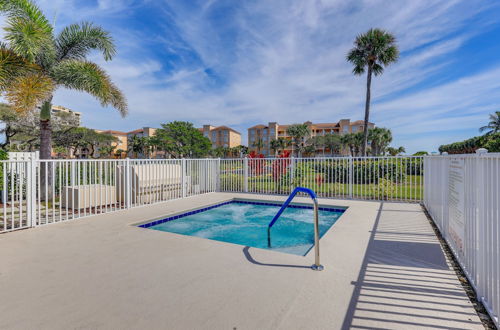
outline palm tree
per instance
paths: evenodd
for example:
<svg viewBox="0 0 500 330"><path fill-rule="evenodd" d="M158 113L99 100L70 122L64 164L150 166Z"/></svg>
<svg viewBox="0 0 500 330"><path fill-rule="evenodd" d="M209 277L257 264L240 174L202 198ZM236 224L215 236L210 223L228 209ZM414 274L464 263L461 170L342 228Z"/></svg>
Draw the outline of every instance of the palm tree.
<svg viewBox="0 0 500 330"><path fill-rule="evenodd" d="M392 141L392 133L390 129L377 127L369 130L368 135L368 139L370 142L371 152L373 156L377 156L382 155L387 147Z"/></svg>
<svg viewBox="0 0 500 330"><path fill-rule="evenodd" d="M480 128L480 132L487 131L486 135L494 134L495 133L500 132L500 111L496 111L494 114L490 114L489 117L490 121L489 121L488 125L484 126Z"/></svg>
<svg viewBox="0 0 500 330"><path fill-rule="evenodd" d="M270 149L273 150L275 156L277 156L281 146L280 144L281 144L279 140L278 139L274 139L270 141Z"/></svg>
<svg viewBox="0 0 500 330"><path fill-rule="evenodd" d="M335 134L328 134L323 136L323 144L325 148L330 150L331 155L332 155L339 152L341 147L342 147L341 137L339 135Z"/></svg>
<svg viewBox="0 0 500 330"><path fill-rule="evenodd" d="M40 107L40 159L51 159L52 136L51 123L51 103L55 90L60 87L87 92L100 101L103 106L112 106L125 116L127 112L127 103L120 90L114 85L105 71L96 64L86 59L92 50L99 50L106 61L111 60L116 52L113 40L109 33L99 27L87 22L69 25L56 36L53 27L35 3L31 0L1 0L0 5L0 12L7 16L4 36L7 43L0 42L0 90L12 107L23 114Z"/></svg>
<svg viewBox="0 0 500 330"><path fill-rule="evenodd" d="M365 108L362 151L362 155L366 156L367 143L368 139L368 128L370 107L372 74L379 75L383 73L384 68L393 62L397 61L399 55L399 51L396 45L396 41L394 36L388 32L380 29L371 29L367 32L356 37L353 48L348 52L347 61L354 65L353 72L356 75L362 75L367 70L367 84Z"/></svg>
<svg viewBox="0 0 500 330"><path fill-rule="evenodd" d="M279 138L275 141L278 141L279 149L282 153L290 144L290 141L287 139L283 137L277 137Z"/></svg>
<svg viewBox="0 0 500 330"><path fill-rule="evenodd" d="M256 140L252 143L252 147L253 147L257 149L257 153L260 154L261 149L264 147L264 143L262 139L261 138L257 138L257 140Z"/></svg>
<svg viewBox="0 0 500 330"><path fill-rule="evenodd" d="M292 139L292 155L294 151L294 148L297 152L297 156L301 155L300 154L300 150L304 146L304 142L305 138L309 136L310 134L309 128L307 124L296 124L289 126L287 129L287 135L289 135Z"/></svg>
<svg viewBox="0 0 500 330"><path fill-rule="evenodd" d="M387 147L387 152L392 156L396 156L406 152L405 148L401 146L399 148Z"/></svg>
<svg viewBox="0 0 500 330"><path fill-rule="evenodd" d="M144 152L146 144L145 138L134 135L128 142L128 148L127 152L131 152L133 153L135 158L138 158L138 154Z"/></svg>

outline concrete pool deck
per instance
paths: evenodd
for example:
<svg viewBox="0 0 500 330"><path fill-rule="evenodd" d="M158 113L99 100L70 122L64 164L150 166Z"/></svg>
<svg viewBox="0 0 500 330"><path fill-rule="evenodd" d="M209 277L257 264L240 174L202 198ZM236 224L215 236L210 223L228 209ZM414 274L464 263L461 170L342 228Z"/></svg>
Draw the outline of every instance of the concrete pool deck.
<svg viewBox="0 0 500 330"><path fill-rule="evenodd" d="M320 199L320 205L349 206L348 210L321 239L321 263L326 267L323 272L309 270L315 256L311 252L305 257L135 227L135 223L234 198L240 198L284 201L287 197L243 194L213 193L168 202L0 235L0 328L17 329L93 329L97 328L116 329L326 329L425 328L484 329L454 272L450 267L421 207L415 204L389 203ZM305 198L296 198L296 202L311 202Z"/></svg>

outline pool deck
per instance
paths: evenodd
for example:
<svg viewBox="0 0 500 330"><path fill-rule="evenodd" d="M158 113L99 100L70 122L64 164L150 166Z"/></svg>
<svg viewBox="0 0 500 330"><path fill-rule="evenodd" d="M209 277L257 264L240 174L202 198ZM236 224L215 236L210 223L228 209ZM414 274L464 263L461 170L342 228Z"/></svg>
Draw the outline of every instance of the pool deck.
<svg viewBox="0 0 500 330"><path fill-rule="evenodd" d="M349 206L345 213L321 240L321 263L326 267L323 272L309 270L314 258L313 251L305 257L135 227L135 223L226 200L234 197L284 201L286 197L240 194L212 193L199 196L0 235L0 328L13 329L252 329L364 329L387 328L483 329L482 324L449 264L420 206L413 204L319 199L321 205ZM298 197L297 202L311 202Z"/></svg>

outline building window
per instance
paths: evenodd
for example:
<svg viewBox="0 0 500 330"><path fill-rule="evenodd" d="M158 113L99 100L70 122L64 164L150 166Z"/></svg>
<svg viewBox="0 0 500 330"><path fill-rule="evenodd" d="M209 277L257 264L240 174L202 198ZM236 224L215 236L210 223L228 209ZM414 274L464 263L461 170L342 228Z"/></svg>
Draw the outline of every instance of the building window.
<svg viewBox="0 0 500 330"><path fill-rule="evenodd" d="M216 131L212 132L212 140L215 141L216 139L216 132L214 132Z"/></svg>
<svg viewBox="0 0 500 330"><path fill-rule="evenodd" d="M349 132L349 127L348 126L344 126L343 128L343 132L345 133Z"/></svg>
<svg viewBox="0 0 500 330"><path fill-rule="evenodd" d="M275 136L275 129L273 128L270 129L270 134L271 136Z"/></svg>
<svg viewBox="0 0 500 330"><path fill-rule="evenodd" d="M250 136L254 136L255 135L255 131L256 130L252 129L250 131Z"/></svg>

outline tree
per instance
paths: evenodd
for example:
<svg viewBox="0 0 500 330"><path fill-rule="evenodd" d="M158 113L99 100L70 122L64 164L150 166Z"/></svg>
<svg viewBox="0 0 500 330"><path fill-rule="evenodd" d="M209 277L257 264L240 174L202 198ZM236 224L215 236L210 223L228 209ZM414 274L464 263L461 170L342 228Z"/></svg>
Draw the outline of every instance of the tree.
<svg viewBox="0 0 500 330"><path fill-rule="evenodd" d="M365 106L364 126L363 133L363 142L361 151L363 156L366 156L368 137L368 128L370 108L371 92L371 86L372 74L379 75L383 73L385 67L394 62L396 62L399 56L399 51L396 45L396 40L394 36L388 32L380 29L371 29L363 34L357 36L354 42L354 47L349 52L346 60L354 65L353 72L356 75L361 75L367 72L367 82Z"/></svg>
<svg viewBox="0 0 500 330"><path fill-rule="evenodd" d="M275 156L277 156L281 147L280 145L280 141L276 140L278 139L274 139L270 141L270 149L273 150Z"/></svg>
<svg viewBox="0 0 500 330"><path fill-rule="evenodd" d="M35 3L31 0L1 0L0 11L7 16L4 36L7 43L0 43L0 90L12 107L17 111L24 113L40 107L40 159L51 159L52 136L51 113L53 93L60 87L87 92L99 100L103 106L112 106L124 116L127 112L127 104L125 98L102 68L86 59L92 50L99 50L106 61L111 60L116 52L113 40L107 31L88 22L66 26L56 37L53 27Z"/></svg>
<svg viewBox="0 0 500 330"><path fill-rule="evenodd" d="M252 144L252 148L253 147L257 149L257 153L260 154L261 152L261 150L264 146L263 140L261 138L257 138Z"/></svg>
<svg viewBox="0 0 500 330"><path fill-rule="evenodd" d="M4 104L0 104L0 122L4 123L4 128L0 130L0 133L6 134L5 135L4 143L0 145L2 148L13 147L13 142L21 150L28 150L32 151L34 148L39 146L39 137L40 133L39 126L39 112L35 110L24 113L16 111L8 105ZM78 126L79 122L77 117L70 113L62 112L56 112L52 118L52 128L54 134L62 134L70 129Z"/></svg>
<svg viewBox="0 0 500 330"><path fill-rule="evenodd" d="M351 156L355 156L359 155L359 153L362 147L363 139L363 133L361 132L358 132L354 133L348 133L341 136L341 141L343 146L349 150Z"/></svg>
<svg viewBox="0 0 500 330"><path fill-rule="evenodd" d="M133 154L134 158L138 158L139 154L143 153L145 148L146 142L144 137L136 136L138 135L134 135L128 140L127 152Z"/></svg>
<svg viewBox="0 0 500 330"><path fill-rule="evenodd" d="M204 157L209 154L211 147L211 143L209 139L203 136L203 135L199 130L194 127L192 123L181 121L175 121L170 123L160 125L163 127L156 131L155 138L158 148L164 150L166 153L175 158L190 157Z"/></svg>
<svg viewBox="0 0 500 330"><path fill-rule="evenodd" d="M399 148L387 147L387 151L389 155L394 156L396 156L405 153L406 151L404 147L400 146Z"/></svg>
<svg viewBox="0 0 500 330"><path fill-rule="evenodd" d="M323 136L323 144L326 149L329 149L331 154L336 154L340 153L340 150L342 147L341 137L337 134L327 134Z"/></svg>
<svg viewBox="0 0 500 330"><path fill-rule="evenodd" d="M119 140L115 136L108 134L95 132L95 130L83 127L75 127L77 128L72 128L63 132L55 132L53 141L55 147L62 147L68 149L70 154L84 156L84 150L88 150L88 155L92 158L97 158L97 153L99 153L99 157L110 156L115 147L117 147L112 145Z"/></svg>
<svg viewBox="0 0 500 330"><path fill-rule="evenodd" d="M415 153L414 152L413 156L425 156L430 154L426 151L419 151Z"/></svg>
<svg viewBox="0 0 500 330"><path fill-rule="evenodd" d="M486 135L492 134L500 132L500 111L496 111L494 114L490 114L489 117L490 121L487 125L480 128L480 132L487 131Z"/></svg>
<svg viewBox="0 0 500 330"><path fill-rule="evenodd" d="M370 142L372 156L379 156L384 154L386 148L392 141L392 133L389 129L385 128L381 128L377 127L369 130L368 135L368 139Z"/></svg>
<svg viewBox="0 0 500 330"><path fill-rule="evenodd" d="M299 149L303 149L305 143L305 139L310 136L310 132L309 128L307 124L293 124L295 125L290 125L287 129L287 133L292 139L292 155L294 151L294 148L297 153L297 157L301 154Z"/></svg>

